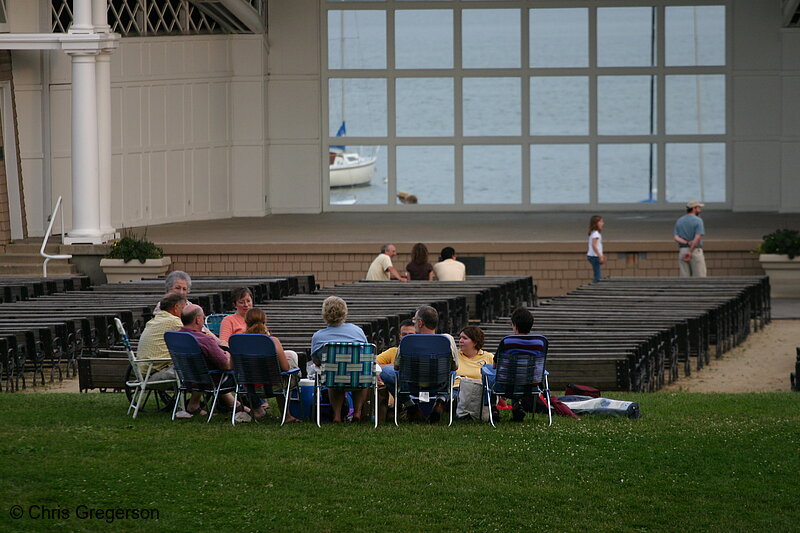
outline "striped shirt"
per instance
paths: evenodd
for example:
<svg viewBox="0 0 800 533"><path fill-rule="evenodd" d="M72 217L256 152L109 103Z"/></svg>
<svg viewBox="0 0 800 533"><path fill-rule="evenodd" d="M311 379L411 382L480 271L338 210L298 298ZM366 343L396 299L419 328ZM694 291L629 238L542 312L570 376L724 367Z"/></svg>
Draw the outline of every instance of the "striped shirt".
<svg viewBox="0 0 800 533"><path fill-rule="evenodd" d="M183 327L181 319L165 311L159 311L151 320L147 322L139 340L137 354L137 360L170 358L170 354L164 339L164 333L168 331L177 331ZM153 364L153 371L158 371L171 365L171 362L161 362Z"/></svg>

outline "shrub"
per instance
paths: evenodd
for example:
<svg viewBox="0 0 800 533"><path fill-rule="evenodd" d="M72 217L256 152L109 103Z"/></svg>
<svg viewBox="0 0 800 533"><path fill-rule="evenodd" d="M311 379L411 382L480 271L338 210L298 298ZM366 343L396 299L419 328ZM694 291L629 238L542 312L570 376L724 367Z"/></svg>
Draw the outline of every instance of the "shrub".
<svg viewBox="0 0 800 533"><path fill-rule="evenodd" d="M785 229L780 229L763 237L763 241L757 251L763 254L771 254L786 255L791 259L800 254L800 231Z"/></svg>
<svg viewBox="0 0 800 533"><path fill-rule="evenodd" d="M123 237L112 245L106 257L113 259L121 259L126 263L134 259L136 259L143 263L148 259L158 259L163 257L163 250L151 241L147 239L146 233L140 238L136 236L132 231L123 231Z"/></svg>

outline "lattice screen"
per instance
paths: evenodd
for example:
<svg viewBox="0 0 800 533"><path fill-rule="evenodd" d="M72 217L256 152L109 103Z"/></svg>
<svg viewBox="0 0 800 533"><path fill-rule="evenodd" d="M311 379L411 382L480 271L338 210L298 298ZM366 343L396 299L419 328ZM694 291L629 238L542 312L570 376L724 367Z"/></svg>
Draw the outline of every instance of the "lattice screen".
<svg viewBox="0 0 800 533"><path fill-rule="evenodd" d="M221 33L223 31L214 20L204 14L187 0L108 0L108 21L113 31L120 34L124 37L129 36ZM52 32L63 33L67 32L72 22L72 0L51 0ZM262 0L245 0L256 9L263 9Z"/></svg>

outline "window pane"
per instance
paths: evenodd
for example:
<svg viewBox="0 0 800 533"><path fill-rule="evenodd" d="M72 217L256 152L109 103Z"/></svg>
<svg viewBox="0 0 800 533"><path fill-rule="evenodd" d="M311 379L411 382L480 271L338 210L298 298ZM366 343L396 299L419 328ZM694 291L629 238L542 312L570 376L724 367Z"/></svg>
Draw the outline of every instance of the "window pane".
<svg viewBox="0 0 800 533"><path fill-rule="evenodd" d="M464 78L463 83L463 135L468 136L521 135L521 82L519 78Z"/></svg>
<svg viewBox="0 0 800 533"><path fill-rule="evenodd" d="M530 67L588 67L588 10L584 8L577 9L530 9Z"/></svg>
<svg viewBox="0 0 800 533"><path fill-rule="evenodd" d="M330 205L359 205L380 204L385 205L387 201L387 182L386 146L345 146L345 154L340 154L340 158L336 159L330 167Z"/></svg>
<svg viewBox="0 0 800 533"><path fill-rule="evenodd" d="M396 10L395 15L395 60L396 68L403 69L420 68L453 68L453 10Z"/></svg>
<svg viewBox="0 0 800 533"><path fill-rule="evenodd" d="M685 202L692 199L696 199L702 202L724 202L726 198L725 159L725 143L667 143L666 148L666 198L668 202Z"/></svg>
<svg viewBox="0 0 800 533"><path fill-rule="evenodd" d="M352 136L370 137L387 135L387 83L385 79L337 78L329 78L329 135L332 137L337 135L343 122L346 123L345 134Z"/></svg>
<svg viewBox="0 0 800 533"><path fill-rule="evenodd" d="M590 199L589 188L589 145L531 145L531 203L540 204L565 203L588 203Z"/></svg>
<svg viewBox="0 0 800 533"><path fill-rule="evenodd" d="M474 204L521 203L521 146L495 145L491 146L464 146L464 204Z"/></svg>
<svg viewBox="0 0 800 533"><path fill-rule="evenodd" d="M386 16L384 11L345 11L333 10L328 12L328 69L377 69L386 68Z"/></svg>
<svg viewBox="0 0 800 533"><path fill-rule="evenodd" d="M397 193L405 192L416 197L419 204L454 204L454 146L397 146ZM397 203L402 203L398 197Z"/></svg>
<svg viewBox="0 0 800 533"><path fill-rule="evenodd" d="M453 116L453 97L454 83L452 78L398 78L396 82L396 97L397 109L396 118L397 136L450 136L454 135Z"/></svg>
<svg viewBox="0 0 800 533"><path fill-rule="evenodd" d="M603 203L630 203L653 202L657 197L657 166L655 145L649 144L599 144L598 149L598 202Z"/></svg>
<svg viewBox="0 0 800 533"><path fill-rule="evenodd" d="M656 90L654 76L598 76L598 134L603 135L635 135L656 133L655 117L656 110L655 101Z"/></svg>
<svg viewBox="0 0 800 533"><path fill-rule="evenodd" d="M647 7L635 7L633 8L599 8L597 14L597 55L598 66L650 66L655 64L653 53L654 17L655 8Z"/></svg>
<svg viewBox="0 0 800 533"><path fill-rule="evenodd" d="M462 49L462 62L464 68L509 68L520 67L520 11L516 9L468 9L462 11L463 44Z"/></svg>
<svg viewBox="0 0 800 533"><path fill-rule="evenodd" d="M667 66L682 65L725 65L725 6L680 6L678 7L665 7L665 36L666 40L665 53L665 61Z"/></svg>
<svg viewBox="0 0 800 533"><path fill-rule="evenodd" d="M588 115L588 107L589 93L587 77L535 77L530 79L531 123L531 135L587 135L589 126Z"/></svg>
<svg viewBox="0 0 800 533"><path fill-rule="evenodd" d="M720 134L725 133L725 75L680 75L666 77L666 134Z"/></svg>

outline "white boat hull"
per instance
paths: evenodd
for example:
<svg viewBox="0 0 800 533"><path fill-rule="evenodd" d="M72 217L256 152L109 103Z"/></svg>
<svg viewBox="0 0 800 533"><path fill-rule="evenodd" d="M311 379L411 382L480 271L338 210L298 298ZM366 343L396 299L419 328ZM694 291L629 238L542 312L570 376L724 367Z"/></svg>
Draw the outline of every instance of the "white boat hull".
<svg viewBox="0 0 800 533"><path fill-rule="evenodd" d="M343 187L363 185L369 184L374 176L376 171L375 165L377 157L361 157L360 155L352 153L337 154L334 162L330 166L330 187Z"/></svg>

